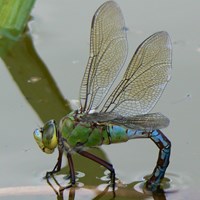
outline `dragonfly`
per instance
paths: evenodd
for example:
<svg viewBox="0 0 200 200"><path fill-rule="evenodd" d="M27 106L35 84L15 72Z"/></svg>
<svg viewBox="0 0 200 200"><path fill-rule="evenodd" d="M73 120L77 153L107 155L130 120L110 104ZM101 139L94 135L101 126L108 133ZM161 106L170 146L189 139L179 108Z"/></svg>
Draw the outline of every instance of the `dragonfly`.
<svg viewBox="0 0 200 200"><path fill-rule="evenodd" d="M70 177L70 186L75 185L76 179L72 156L77 153L103 166L110 171L110 184L115 190L115 171L113 165L106 161L89 152L89 148L118 143L125 142L131 139L144 138L148 138L152 140L159 149L158 159L155 167L150 177L146 182L146 187L152 191L157 189L160 185L169 164L171 145L170 141L161 130L169 125L169 119L159 112L149 113L153 108L159 99L171 77L172 59L172 46L169 34L164 31L156 32L141 43L135 52L121 80L118 84L113 84L118 76L125 63L127 55L127 30L121 10L115 1L107 1L98 8L93 17L91 25L90 42L90 52L89 57L80 87L80 93L79 97L80 103L80 108L64 116L57 125L55 120L50 120L41 128L36 129L33 134L36 141L42 151L48 154L52 154L57 147L58 151L58 159L56 164L52 171L47 173L46 177L61 170L62 158L63 153L65 153L68 161Z"/></svg>

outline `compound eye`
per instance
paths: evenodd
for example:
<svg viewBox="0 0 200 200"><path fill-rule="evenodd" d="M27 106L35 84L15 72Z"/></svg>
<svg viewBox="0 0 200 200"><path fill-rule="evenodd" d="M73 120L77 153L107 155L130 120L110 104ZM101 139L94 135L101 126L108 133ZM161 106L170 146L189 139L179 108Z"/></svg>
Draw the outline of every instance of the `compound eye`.
<svg viewBox="0 0 200 200"><path fill-rule="evenodd" d="M42 139L43 137L43 142L51 143L52 138L53 140L54 135L56 135L56 128L55 124L50 121L51 122L48 122L44 125L43 130Z"/></svg>
<svg viewBox="0 0 200 200"><path fill-rule="evenodd" d="M36 129L33 133L34 138L41 150L42 149L43 151L44 145L42 141L43 130L41 129Z"/></svg>
<svg viewBox="0 0 200 200"><path fill-rule="evenodd" d="M57 141L57 131L56 124L54 120L51 120L46 123L43 128L39 129L36 129L33 134L35 139L37 143L40 148L41 149L46 153L53 153L53 152L56 147L58 142Z"/></svg>

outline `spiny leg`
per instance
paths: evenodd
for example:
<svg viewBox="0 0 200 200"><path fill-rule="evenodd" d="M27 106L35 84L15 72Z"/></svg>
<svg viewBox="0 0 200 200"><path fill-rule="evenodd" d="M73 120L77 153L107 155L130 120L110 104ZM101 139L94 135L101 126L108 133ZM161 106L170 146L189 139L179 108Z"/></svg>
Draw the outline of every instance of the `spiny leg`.
<svg viewBox="0 0 200 200"><path fill-rule="evenodd" d="M67 157L70 171L70 177L72 186L73 185L75 184L75 172L73 162L72 157L70 153L67 153Z"/></svg>
<svg viewBox="0 0 200 200"><path fill-rule="evenodd" d="M115 188L115 171L112 165L113 164L111 164L104 160L88 152L84 151L79 151L78 153L83 156L92 160L98 163L106 168L110 171L111 175L110 174L111 180L111 184L114 192Z"/></svg>
<svg viewBox="0 0 200 200"><path fill-rule="evenodd" d="M57 196L60 196L60 194L55 188L52 184L49 179L49 176L47 179L47 182L52 189L53 189ZM51 174L51 179L52 177L54 181L59 188L63 187L59 184L59 183L54 176L54 174Z"/></svg>
<svg viewBox="0 0 200 200"><path fill-rule="evenodd" d="M64 187L60 187L59 191L61 192L65 189L67 189L73 186L74 184L75 186L75 173L74 166L71 154L69 153L67 153L67 157L70 170L70 174L71 184L68 185Z"/></svg>
<svg viewBox="0 0 200 200"><path fill-rule="evenodd" d="M152 190L153 191L157 190L158 185L159 185L162 178L164 178L165 172L169 164L170 155L171 147L171 143L167 137L159 130L153 130L149 136L152 141L156 144L159 149L160 149L156 166L152 174L150 179L148 180L146 185L148 189Z"/></svg>
<svg viewBox="0 0 200 200"><path fill-rule="evenodd" d="M61 150L59 150L59 153L56 165L55 166L52 171L47 172L46 174L46 178L47 178L52 174L59 172L61 170L62 160L63 151Z"/></svg>
<svg viewBox="0 0 200 200"><path fill-rule="evenodd" d="M73 162L72 157L70 153L67 153L67 157L70 170L70 175L69 175L71 180L71 184L68 185L64 187L60 185L56 179L55 180L54 173L55 173L59 171L60 171L61 167L62 157L62 153L60 150L59 153L58 160L54 168L51 172L47 172L46 179L47 177L47 182L53 189L55 191L57 195L62 195L63 190L71 187L75 184L75 174ZM49 179L51 176L55 182L59 187L59 193L58 193L50 182Z"/></svg>

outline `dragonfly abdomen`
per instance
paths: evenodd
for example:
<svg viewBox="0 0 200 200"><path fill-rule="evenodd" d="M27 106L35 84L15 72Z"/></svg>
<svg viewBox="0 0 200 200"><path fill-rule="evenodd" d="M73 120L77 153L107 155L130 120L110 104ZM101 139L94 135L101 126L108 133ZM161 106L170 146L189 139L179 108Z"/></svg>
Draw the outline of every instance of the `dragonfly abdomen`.
<svg viewBox="0 0 200 200"><path fill-rule="evenodd" d="M129 140L130 139L138 138L138 134L139 135L141 136L144 131L140 130L134 130L125 128L120 126L114 125L110 125L109 127L108 125L107 131L110 139L110 143L116 143L125 142Z"/></svg>

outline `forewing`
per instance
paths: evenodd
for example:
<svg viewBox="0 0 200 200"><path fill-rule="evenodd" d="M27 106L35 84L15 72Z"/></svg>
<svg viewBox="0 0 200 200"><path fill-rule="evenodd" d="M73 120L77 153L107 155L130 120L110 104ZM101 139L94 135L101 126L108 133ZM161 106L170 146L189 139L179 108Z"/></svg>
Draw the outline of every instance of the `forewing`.
<svg viewBox="0 0 200 200"><path fill-rule="evenodd" d="M123 116L132 116L140 114L145 114L149 112L154 106L160 97L166 85L170 78L171 74L171 59L172 47L171 43L170 38L167 32L157 32L148 38L139 46L134 55L126 71L122 80L118 85L106 102L101 112L113 112L118 113Z"/></svg>
<svg viewBox="0 0 200 200"><path fill-rule="evenodd" d="M125 61L127 53L127 46L126 31L124 21L121 10L116 3L112 1L109 1L105 3L98 9L93 17L91 28L90 43L90 54L87 66L85 71L80 90L80 95L81 111L84 112L84 111L88 112L93 109L97 109L106 95L114 80L118 74Z"/></svg>

